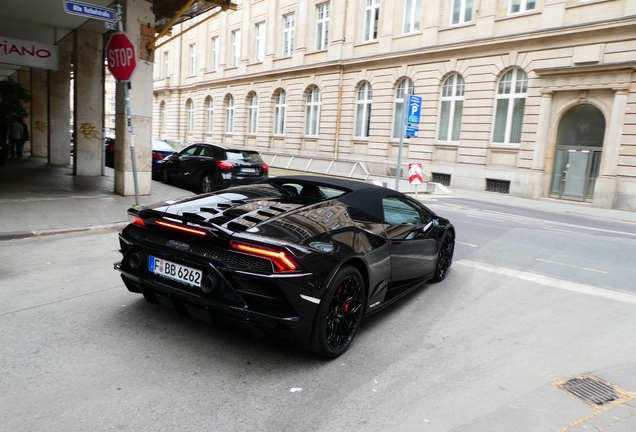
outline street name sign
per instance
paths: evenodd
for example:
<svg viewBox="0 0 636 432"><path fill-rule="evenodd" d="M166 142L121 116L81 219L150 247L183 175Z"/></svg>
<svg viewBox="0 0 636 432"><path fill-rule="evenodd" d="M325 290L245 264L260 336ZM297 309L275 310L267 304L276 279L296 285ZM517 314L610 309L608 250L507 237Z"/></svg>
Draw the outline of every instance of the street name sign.
<svg viewBox="0 0 636 432"><path fill-rule="evenodd" d="M65 0L64 3L66 13L83 17L93 19L112 22L116 22L117 18L115 9L107 8L75 1Z"/></svg>

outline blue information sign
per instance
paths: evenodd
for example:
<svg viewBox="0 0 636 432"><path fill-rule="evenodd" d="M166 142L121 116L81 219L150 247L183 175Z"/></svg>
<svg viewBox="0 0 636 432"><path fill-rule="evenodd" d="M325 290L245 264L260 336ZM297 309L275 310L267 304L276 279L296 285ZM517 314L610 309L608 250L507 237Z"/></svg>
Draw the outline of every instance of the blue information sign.
<svg viewBox="0 0 636 432"><path fill-rule="evenodd" d="M408 137L414 137L418 136L419 128L415 126L406 125L406 134L404 134Z"/></svg>
<svg viewBox="0 0 636 432"><path fill-rule="evenodd" d="M107 8L75 1L66 0L64 1L65 7L65 11L66 13L93 19L112 22L116 22L116 11L113 9Z"/></svg>
<svg viewBox="0 0 636 432"><path fill-rule="evenodd" d="M419 124L420 120L421 107L422 103L422 98L418 96L410 95L409 98L408 108L407 123L410 124Z"/></svg>

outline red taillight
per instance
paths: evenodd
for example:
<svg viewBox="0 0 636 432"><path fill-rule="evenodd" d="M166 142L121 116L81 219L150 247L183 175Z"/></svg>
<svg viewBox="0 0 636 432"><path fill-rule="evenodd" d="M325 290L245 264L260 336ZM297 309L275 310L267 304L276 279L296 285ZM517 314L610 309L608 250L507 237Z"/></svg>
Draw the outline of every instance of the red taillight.
<svg viewBox="0 0 636 432"><path fill-rule="evenodd" d="M217 164L218 168L224 171L228 171L233 167L233 163L228 161L222 160L218 161L217 160Z"/></svg>
<svg viewBox="0 0 636 432"><path fill-rule="evenodd" d="M204 236L207 235L206 231L204 230L190 227L174 223L159 220L155 222L158 225L190 233Z"/></svg>
<svg viewBox="0 0 636 432"><path fill-rule="evenodd" d="M115 151L115 147L113 145L109 145L106 147L107 151L111 151L113 152Z"/></svg>
<svg viewBox="0 0 636 432"><path fill-rule="evenodd" d="M269 166L265 163L263 163L262 166L263 172L267 173L269 169Z"/></svg>
<svg viewBox="0 0 636 432"><path fill-rule="evenodd" d="M269 258L275 266L276 272L289 272L297 269L297 264L283 251L277 251L249 245L234 242L230 241L231 247L240 251L253 255L261 257Z"/></svg>
<svg viewBox="0 0 636 432"><path fill-rule="evenodd" d="M146 226L145 221L144 223L143 219L138 216L134 215L129 215L129 219L132 224L139 227L145 228Z"/></svg>
<svg viewBox="0 0 636 432"><path fill-rule="evenodd" d="M155 152L152 153L152 158L157 160L161 160L165 158L164 157L161 153Z"/></svg>

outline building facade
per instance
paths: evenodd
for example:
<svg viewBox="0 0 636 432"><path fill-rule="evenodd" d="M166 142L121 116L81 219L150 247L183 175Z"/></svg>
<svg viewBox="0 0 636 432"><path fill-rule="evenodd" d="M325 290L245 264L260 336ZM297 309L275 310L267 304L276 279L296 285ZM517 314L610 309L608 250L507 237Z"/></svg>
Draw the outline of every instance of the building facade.
<svg viewBox="0 0 636 432"><path fill-rule="evenodd" d="M403 140L403 162L420 162L430 179L463 189L497 191L534 199L544 197L589 202L598 207L636 211L636 85L633 80L636 63L636 0L362 0L336 1L280 0L244 0L234 12L204 14L173 28L172 35L159 40L155 54L154 112L153 135L188 142L203 141L253 148L269 155L301 155L320 159L365 163L370 174L383 163L395 167L405 114L401 106L405 95L414 94L423 98L418 136Z"/></svg>

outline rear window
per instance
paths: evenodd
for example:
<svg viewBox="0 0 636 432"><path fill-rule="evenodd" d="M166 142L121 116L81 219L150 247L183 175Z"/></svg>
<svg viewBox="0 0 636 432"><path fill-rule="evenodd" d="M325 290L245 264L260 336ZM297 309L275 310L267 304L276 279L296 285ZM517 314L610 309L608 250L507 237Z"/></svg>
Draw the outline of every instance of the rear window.
<svg viewBox="0 0 636 432"><path fill-rule="evenodd" d="M175 151L174 148L165 142L160 140L152 140L152 149L156 151Z"/></svg>
<svg viewBox="0 0 636 432"><path fill-rule="evenodd" d="M259 153L254 151L226 150L227 160L234 161L239 161L255 163L262 163L263 161Z"/></svg>

